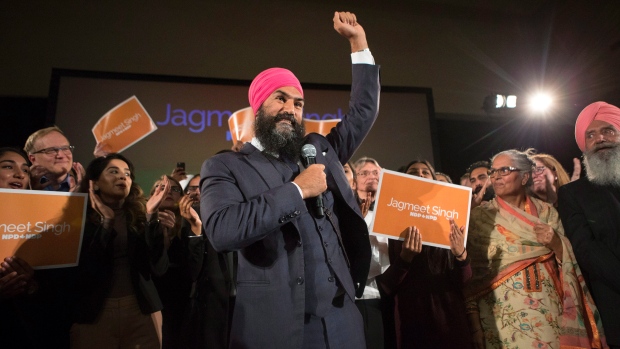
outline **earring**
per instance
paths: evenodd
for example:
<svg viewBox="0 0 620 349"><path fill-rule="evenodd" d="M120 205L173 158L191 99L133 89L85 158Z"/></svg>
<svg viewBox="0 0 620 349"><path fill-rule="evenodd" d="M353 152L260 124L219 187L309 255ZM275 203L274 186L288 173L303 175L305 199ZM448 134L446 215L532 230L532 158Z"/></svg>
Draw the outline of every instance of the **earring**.
<svg viewBox="0 0 620 349"><path fill-rule="evenodd" d="M558 181L558 177L556 175L555 180L556 181Z"/></svg>

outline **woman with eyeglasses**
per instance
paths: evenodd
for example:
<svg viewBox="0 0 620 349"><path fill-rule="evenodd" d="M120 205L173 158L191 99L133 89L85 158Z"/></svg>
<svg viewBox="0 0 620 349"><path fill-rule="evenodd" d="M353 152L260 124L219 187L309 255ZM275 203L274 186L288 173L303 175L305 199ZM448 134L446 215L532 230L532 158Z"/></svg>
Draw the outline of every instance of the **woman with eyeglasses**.
<svg viewBox="0 0 620 349"><path fill-rule="evenodd" d="M397 346L399 349L422 348L471 348L471 342L462 290L472 275L465 243L464 227L459 228L451 219L450 250L422 244L425 232L415 227L407 227L402 233L404 241L390 240L389 245L390 266L383 274L377 277L378 283L386 294L394 297ZM425 160L414 160L401 169L408 174L429 179L436 180L436 174L431 164Z"/></svg>
<svg viewBox="0 0 620 349"><path fill-rule="evenodd" d="M155 183L150 192L153 196L160 187L169 183L170 189L159 207L159 215L168 217L174 222L173 226L164 230L168 258L170 263L168 270L164 275L154 278L155 285L159 293L163 306L162 314L163 318L162 349L184 347L181 343L185 312L188 307L192 285L197 276L204 251L204 241L201 235L201 222L197 212L192 206L200 198L190 195L185 195L179 182L171 176L164 175Z"/></svg>
<svg viewBox="0 0 620 349"><path fill-rule="evenodd" d="M570 182L569 176L560 163L552 156L548 154L538 153L540 154L533 153L533 150L529 150L530 157L534 161L535 165L532 171L533 184L531 187L532 192L540 199L551 204L555 207L557 207L557 192L559 187Z"/></svg>
<svg viewBox="0 0 620 349"><path fill-rule="evenodd" d="M174 221L162 214L158 215L158 210L170 191L170 184L166 178L147 202L143 195L142 190L135 181L134 165L122 155L113 153L93 160L87 169L79 191L89 193L89 203L81 250L76 292L75 322L71 329L71 348L119 348L124 347L161 348L161 314L162 304L152 280L153 276L165 274L169 262L164 245L164 226L168 229L174 226Z"/></svg>
<svg viewBox="0 0 620 349"><path fill-rule="evenodd" d="M588 291L570 245L565 236L557 211L548 203L528 195L528 188L532 182L532 169L536 166L526 153L516 150L506 150L492 157L490 176L496 195L494 199L473 209L470 218L470 229L467 248L471 261L473 276L465 289L470 327L476 348L555 348L566 347L577 348L606 347L604 336L596 308Z"/></svg>

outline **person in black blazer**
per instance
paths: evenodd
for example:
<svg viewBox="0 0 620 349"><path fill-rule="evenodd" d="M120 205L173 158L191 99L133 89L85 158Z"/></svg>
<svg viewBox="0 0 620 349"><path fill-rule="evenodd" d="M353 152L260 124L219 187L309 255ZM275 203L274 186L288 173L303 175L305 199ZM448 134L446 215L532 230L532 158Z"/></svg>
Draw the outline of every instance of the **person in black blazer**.
<svg viewBox="0 0 620 349"><path fill-rule="evenodd" d="M370 249L367 228L341 166L348 161L370 130L378 114L379 92L379 70L368 50L364 31L352 13L341 12L334 15L334 29L350 41L353 64L353 76L350 109L343 119L326 137L316 134L304 135L302 116L304 99L301 84L289 70L273 68L263 72L254 79L249 92L250 103L256 115L255 138L238 152L219 154L204 162L201 173L201 215L207 237L217 251L238 251L237 294L232 323L230 346L236 348L365 348L364 333L360 314L354 304L355 294L362 295L370 261ZM300 171L300 150L303 144L312 144L316 149L316 163ZM325 212L323 216L315 209L316 198L321 194Z"/></svg>
<svg viewBox="0 0 620 349"><path fill-rule="evenodd" d="M578 145L583 153L588 176L560 187L558 193L558 210L567 236L572 244L575 255L600 313L607 341L611 348L620 348L620 252L620 109L604 102L597 102L589 105L581 112L576 122L575 135Z"/></svg>
<svg viewBox="0 0 620 349"><path fill-rule="evenodd" d="M162 183L147 202L140 187L135 183L134 167L130 161L120 154L110 154L97 158L89 163L80 191L89 193L89 204L81 251L75 290L75 300L74 323L71 329L71 348L105 348L126 347L161 348L161 302L153 282L153 275L160 276L166 272L169 262L164 245L164 230L174 228L175 217L167 212L157 212L159 206L170 190L170 184L167 178L162 179Z"/></svg>

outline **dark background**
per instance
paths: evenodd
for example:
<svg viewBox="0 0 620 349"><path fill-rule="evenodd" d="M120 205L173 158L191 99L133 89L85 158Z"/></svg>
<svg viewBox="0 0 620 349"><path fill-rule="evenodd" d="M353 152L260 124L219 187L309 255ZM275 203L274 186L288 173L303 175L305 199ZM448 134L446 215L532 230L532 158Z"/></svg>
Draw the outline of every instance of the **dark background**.
<svg viewBox="0 0 620 349"><path fill-rule="evenodd" d="M489 157L501 149L533 147L556 156L566 168L572 166L571 158L581 155L574 142L574 121L581 108L600 99L620 106L620 1L610 1L492 0L466 2L455 0L357 2L351 1L273 1L244 1L210 2L180 1L160 6L145 1L88 3L74 1L7 3L0 5L0 42L4 51L0 58L0 145L21 145L31 132L47 125L46 114L51 68L57 68L250 80L261 70L275 65L292 69L303 83L348 84L350 80L346 43L333 32L331 20L334 10L346 9L355 12L368 34L369 45L378 64L382 65L383 85L431 88L433 92L436 121L436 137L440 151L437 167L457 179L471 162ZM530 93L540 89L551 91L556 99L556 109L545 117L536 117L524 109L488 116L482 109L483 97L495 93L517 94L522 103Z"/></svg>

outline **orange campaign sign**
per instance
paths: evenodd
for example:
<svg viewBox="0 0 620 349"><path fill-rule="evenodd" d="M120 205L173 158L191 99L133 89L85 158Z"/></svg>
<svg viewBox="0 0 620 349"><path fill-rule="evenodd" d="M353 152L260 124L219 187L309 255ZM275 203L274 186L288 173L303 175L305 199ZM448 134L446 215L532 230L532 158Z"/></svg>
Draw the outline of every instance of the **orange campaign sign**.
<svg viewBox="0 0 620 349"><path fill-rule="evenodd" d="M330 131L334 127L342 120L340 119L314 120L315 119L305 119L305 124L306 134L313 133L317 133L326 136Z"/></svg>
<svg viewBox="0 0 620 349"><path fill-rule="evenodd" d="M407 226L416 226L419 230L422 237L423 244L442 248L450 248L449 236L450 230L449 218L454 219L458 227L465 226L465 241L466 243L471 200L471 188L432 180L387 170L382 170L375 205L375 216L371 226L371 234L387 237L393 239L405 240L401 234Z"/></svg>
<svg viewBox="0 0 620 349"><path fill-rule="evenodd" d="M102 148L106 153L121 152L136 143L156 130L157 128L151 117L139 101L136 96L132 96L112 109L99 119L92 129L93 134L98 144L103 144Z"/></svg>
<svg viewBox="0 0 620 349"><path fill-rule="evenodd" d="M251 107L246 107L231 114L228 120L229 129L231 134L231 139L234 145L239 141L244 142L250 142L254 135L254 126L255 116ZM335 125L342 120L339 119L316 120L312 119L304 119L305 123L306 135L310 133L318 133L324 136L328 134Z"/></svg>
<svg viewBox="0 0 620 349"><path fill-rule="evenodd" d="M254 135L254 131L253 124L254 126L255 117L254 113L251 107L246 107L235 112L229 117L228 122L232 141L235 145L239 140L243 143L250 142Z"/></svg>
<svg viewBox="0 0 620 349"><path fill-rule="evenodd" d="M17 256L25 260L35 269L42 269L78 266L86 213L87 193L71 193L5 189L0 189L0 259L11 256Z"/></svg>

